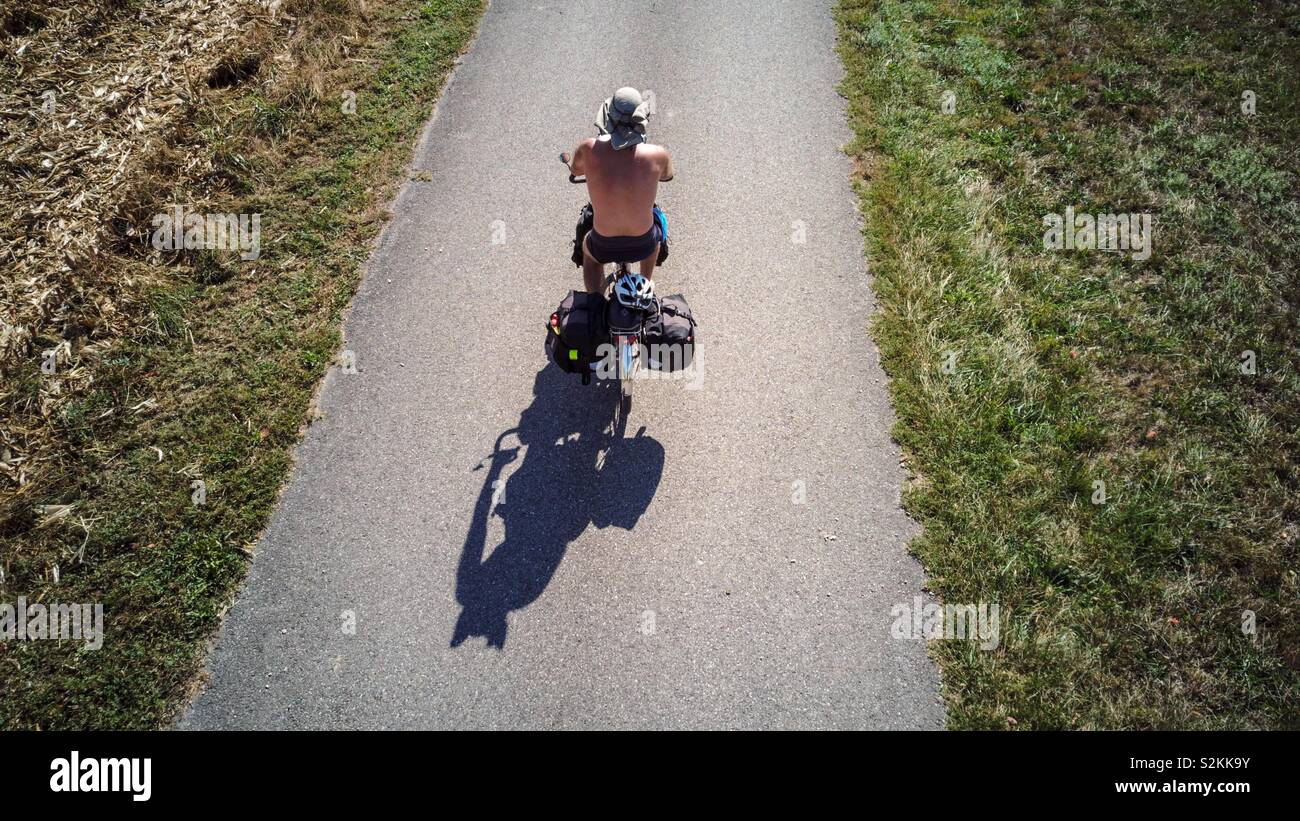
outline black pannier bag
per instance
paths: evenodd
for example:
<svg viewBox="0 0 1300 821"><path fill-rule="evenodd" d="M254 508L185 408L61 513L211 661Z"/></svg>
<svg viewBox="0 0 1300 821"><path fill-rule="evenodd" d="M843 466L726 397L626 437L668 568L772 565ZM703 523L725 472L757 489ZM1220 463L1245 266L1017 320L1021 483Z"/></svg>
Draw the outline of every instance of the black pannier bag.
<svg viewBox="0 0 1300 821"><path fill-rule="evenodd" d="M589 202L581 209L575 230L575 237L571 258L575 266L581 267L584 259L583 244L586 235L592 228L594 220L593 211Z"/></svg>
<svg viewBox="0 0 1300 821"><path fill-rule="evenodd" d="M664 297L659 300L659 314L645 326L646 361L651 370L674 371L690 367L694 357L694 348L698 341L696 330L697 325L690 308L683 296L679 294Z"/></svg>
<svg viewBox="0 0 1300 821"><path fill-rule="evenodd" d="M564 298L549 319L545 347L548 356L565 372L584 374L584 383L589 377L592 363L597 360L597 351L600 345L608 341L608 333L605 327L605 300L602 295L573 290Z"/></svg>

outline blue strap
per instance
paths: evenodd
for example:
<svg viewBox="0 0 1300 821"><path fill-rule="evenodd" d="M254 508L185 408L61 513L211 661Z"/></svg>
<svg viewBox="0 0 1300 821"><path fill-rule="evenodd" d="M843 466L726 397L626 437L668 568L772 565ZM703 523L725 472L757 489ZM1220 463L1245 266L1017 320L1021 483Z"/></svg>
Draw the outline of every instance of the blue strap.
<svg viewBox="0 0 1300 821"><path fill-rule="evenodd" d="M664 240L668 240L668 222L665 214L656 204L652 209L655 220L659 223L661 235Z"/></svg>

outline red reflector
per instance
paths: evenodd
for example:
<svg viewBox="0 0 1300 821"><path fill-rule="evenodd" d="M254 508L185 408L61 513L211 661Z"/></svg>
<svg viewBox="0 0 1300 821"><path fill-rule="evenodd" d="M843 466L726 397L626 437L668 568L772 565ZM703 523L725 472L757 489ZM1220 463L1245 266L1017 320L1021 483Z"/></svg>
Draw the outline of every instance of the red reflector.
<svg viewBox="0 0 1300 821"><path fill-rule="evenodd" d="M557 313L553 313L550 318L550 326L554 328L558 326L559 317Z"/></svg>

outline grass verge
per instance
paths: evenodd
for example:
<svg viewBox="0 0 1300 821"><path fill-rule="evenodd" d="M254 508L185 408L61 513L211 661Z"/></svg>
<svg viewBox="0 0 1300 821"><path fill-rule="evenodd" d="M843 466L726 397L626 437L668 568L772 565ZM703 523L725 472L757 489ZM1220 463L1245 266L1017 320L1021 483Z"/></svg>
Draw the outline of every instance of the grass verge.
<svg viewBox="0 0 1300 821"><path fill-rule="evenodd" d="M338 0L313 4L300 0L303 12L290 33L309 68L289 86L243 81L258 65L246 59L212 86L221 89L179 133L170 149L194 160L175 167L206 169L193 190L202 190L202 210L262 215L261 257L243 262L235 252L193 252L147 257L153 269L139 296L148 308L144 324L97 359L92 387L65 406L59 420L62 461L32 490L49 505L25 520L7 522L0 601L102 602L107 636L95 651L76 641L0 642L0 726L11 729L151 728L170 721L201 667L204 646L245 573L249 554L275 503L318 383L338 349L340 322L412 147L457 57L469 44L486 3L481 0L394 0L367 4ZM360 12L365 20L341 35L328 29L331 16ZM139 202L137 225L147 225L147 214L167 211L169 200ZM203 481L205 498L196 504L195 481ZM353 111L339 90L355 91Z"/></svg>
<svg viewBox="0 0 1300 821"><path fill-rule="evenodd" d="M873 328L892 382L899 438L915 476L904 498L925 531L912 543L942 600L1000 605L1002 642L992 653L960 641L936 641L952 728L1255 728L1300 726L1300 622L1296 610L1300 548L1300 203L1300 12L1295 5L1238 0L1035 2L932 0L841 0L838 16L868 255L881 307ZM1044 217L1067 209L1090 214L1146 213L1152 216L1151 254L1046 249Z"/></svg>

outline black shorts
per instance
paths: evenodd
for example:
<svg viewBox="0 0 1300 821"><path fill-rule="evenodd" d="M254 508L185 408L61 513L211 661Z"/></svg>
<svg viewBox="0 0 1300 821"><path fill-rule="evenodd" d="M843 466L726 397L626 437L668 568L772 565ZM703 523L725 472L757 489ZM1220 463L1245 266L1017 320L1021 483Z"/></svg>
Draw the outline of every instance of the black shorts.
<svg viewBox="0 0 1300 821"><path fill-rule="evenodd" d="M638 262L654 254L662 237L658 220L654 220L651 230L640 236L620 236L608 237L601 235L593 229L588 232L586 239L587 249L593 258L602 263L627 262Z"/></svg>

